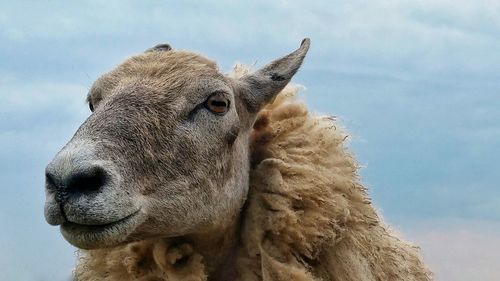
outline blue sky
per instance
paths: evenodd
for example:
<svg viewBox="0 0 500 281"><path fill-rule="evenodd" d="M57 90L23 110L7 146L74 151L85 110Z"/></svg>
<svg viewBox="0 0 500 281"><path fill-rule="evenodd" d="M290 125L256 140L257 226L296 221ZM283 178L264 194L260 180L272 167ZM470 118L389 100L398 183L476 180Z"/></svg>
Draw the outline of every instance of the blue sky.
<svg viewBox="0 0 500 281"><path fill-rule="evenodd" d="M0 1L0 190L0 280L66 280L75 262L73 250L57 231L43 220L43 168L89 114L84 98L92 82L125 58L161 42L169 42L174 48L198 51L217 61L222 70L229 71L236 62L261 65L296 48L304 36L312 38L312 46L305 63L294 81L306 87L303 97L315 112L338 116L352 136L350 146L363 166L362 177L382 215L406 237L422 246L425 256L441 280L497 280L500 270L495 268L500 260L500 106L500 2L483 0L362 1L212 1Z"/></svg>

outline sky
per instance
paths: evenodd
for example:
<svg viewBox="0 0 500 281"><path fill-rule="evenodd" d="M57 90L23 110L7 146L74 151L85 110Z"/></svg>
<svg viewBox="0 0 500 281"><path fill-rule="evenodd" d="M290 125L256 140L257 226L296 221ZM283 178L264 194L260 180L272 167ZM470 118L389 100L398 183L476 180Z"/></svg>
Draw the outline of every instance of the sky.
<svg viewBox="0 0 500 281"><path fill-rule="evenodd" d="M68 280L75 262L74 249L62 238L57 227L48 226L43 217L44 188L44 167L90 113L84 99L92 82L126 58L159 43L169 43L174 48L195 51L217 61L220 69L227 73L236 62L258 66L296 49L303 37L311 37L312 45L304 64L293 81L305 86L302 96L313 112L337 116L350 133L350 147L363 167L360 172L380 215L405 238L421 246L425 258L440 281L476 280L487 281L499 280L500 272L500 80L500 1L475 0L326 1L152 1L54 1L0 1L0 280Z"/></svg>

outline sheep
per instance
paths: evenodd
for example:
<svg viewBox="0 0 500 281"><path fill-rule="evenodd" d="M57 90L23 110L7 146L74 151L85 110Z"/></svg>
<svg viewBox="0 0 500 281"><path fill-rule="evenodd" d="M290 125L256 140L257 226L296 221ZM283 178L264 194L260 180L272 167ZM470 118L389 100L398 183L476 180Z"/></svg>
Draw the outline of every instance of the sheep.
<svg viewBox="0 0 500 281"><path fill-rule="evenodd" d="M299 68L309 48L309 40L305 39L298 50L253 72L243 66L237 66L231 75L221 75L212 61L190 52L172 50L169 45L162 44L128 60L96 81L87 97L93 113L46 168L47 183L46 220L53 225L60 225L63 236L80 249L74 280L188 280L192 281L211 280L271 281L282 280L316 281L393 280L417 281L432 280L432 275L420 256L418 248L400 239L382 222L358 177L358 164L345 147L346 134L334 118L313 115L297 98L299 87L288 83Z"/></svg>

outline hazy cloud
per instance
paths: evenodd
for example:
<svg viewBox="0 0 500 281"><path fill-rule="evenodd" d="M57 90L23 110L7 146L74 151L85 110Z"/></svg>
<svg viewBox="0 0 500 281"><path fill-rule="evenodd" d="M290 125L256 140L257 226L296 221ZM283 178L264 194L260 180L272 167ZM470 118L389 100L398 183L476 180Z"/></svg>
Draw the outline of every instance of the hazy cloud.
<svg viewBox="0 0 500 281"><path fill-rule="evenodd" d="M415 243L421 247L426 260L436 276L436 280L465 281L475 280L488 281L496 281L500 275L500 269L497 262L500 261L500 223L493 221L479 221L448 219L441 219L416 222L414 221L407 223L409 236Z"/></svg>
<svg viewBox="0 0 500 281"><path fill-rule="evenodd" d="M361 173L377 205L390 222L400 223L403 232L423 246L424 252L442 280L464 280L475 273L487 280L498 273L488 261L498 260L498 228L491 227L500 221L499 159L500 135L500 78L500 54L497 50L500 43L500 2L484 0L364 1L256 1L241 3L233 1L87 1L73 2L49 1L13 1L0 3L0 120L0 178L2 195L0 199L0 270L0 280L64 280L74 262L73 250L43 218L43 171L45 165L89 114L84 98L93 80L128 56L161 42L169 42L175 48L196 50L216 59L223 70L229 70L236 61L259 66L297 47L303 36L312 37L311 51L295 81L307 86L305 98L314 111L339 116L352 134L352 147L364 168ZM436 218L448 218L440 224L432 222Z"/></svg>

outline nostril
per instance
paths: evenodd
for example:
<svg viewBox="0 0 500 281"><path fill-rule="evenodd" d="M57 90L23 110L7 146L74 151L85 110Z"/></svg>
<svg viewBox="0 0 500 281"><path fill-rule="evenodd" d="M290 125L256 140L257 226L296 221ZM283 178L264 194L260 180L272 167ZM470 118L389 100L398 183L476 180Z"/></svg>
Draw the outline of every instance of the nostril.
<svg viewBox="0 0 500 281"><path fill-rule="evenodd" d="M69 193L92 193L98 191L101 187L105 185L107 178L107 174L103 168L99 166L94 166L87 169L80 171L75 172L68 180L67 189Z"/></svg>
<svg viewBox="0 0 500 281"><path fill-rule="evenodd" d="M46 171L45 178L46 188L49 190L55 190L57 188L55 180L55 178L51 173L47 172Z"/></svg>
<svg viewBox="0 0 500 281"><path fill-rule="evenodd" d="M67 194L64 189L61 189L61 181L56 179L58 178L53 174L47 171L46 172L45 177L46 189L50 192L55 194L55 199L57 203L62 204L66 201L67 197Z"/></svg>

